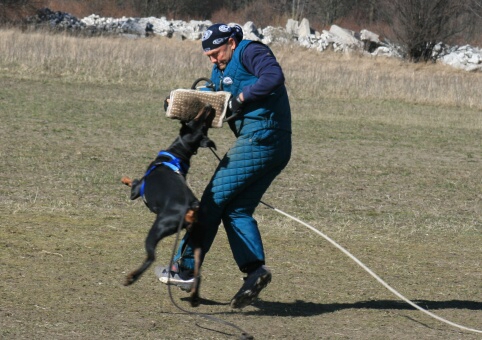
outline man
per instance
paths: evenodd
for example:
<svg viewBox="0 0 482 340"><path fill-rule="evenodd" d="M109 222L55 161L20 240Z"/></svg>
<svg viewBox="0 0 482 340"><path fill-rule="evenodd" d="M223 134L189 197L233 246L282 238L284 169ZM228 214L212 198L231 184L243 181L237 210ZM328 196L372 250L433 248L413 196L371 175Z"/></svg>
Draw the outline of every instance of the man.
<svg viewBox="0 0 482 340"><path fill-rule="evenodd" d="M221 161L201 198L198 220L201 227L203 258L213 243L219 224L223 223L235 261L242 272L247 274L244 284L231 301L232 308L242 308L252 303L261 291L271 280L271 272L265 265L265 255L262 241L258 226L253 214L263 195L277 175L283 170L289 161L291 153L291 112L282 70L271 50L266 46L258 42L243 40L243 32L240 26L230 27L224 24L214 24L205 31L202 40L203 51L213 64L211 78L216 90L229 91L232 95L228 109L229 125L237 139ZM173 267L157 267L156 272L161 282L167 283L170 274L170 283L189 291L193 282L193 270L194 266L193 249L188 232L180 243Z"/></svg>

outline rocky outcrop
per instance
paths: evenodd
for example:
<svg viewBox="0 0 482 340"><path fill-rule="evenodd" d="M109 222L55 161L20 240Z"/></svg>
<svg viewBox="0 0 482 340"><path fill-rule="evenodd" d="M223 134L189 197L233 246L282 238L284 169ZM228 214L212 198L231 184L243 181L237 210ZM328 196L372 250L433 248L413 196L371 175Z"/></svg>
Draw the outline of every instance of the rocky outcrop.
<svg viewBox="0 0 482 340"><path fill-rule="evenodd" d="M348 30L333 24L328 31L319 32L312 30L308 20L304 19L299 22L289 18L285 27L275 27L269 26L263 29L257 28L251 21L242 25L245 39L260 41L268 45L273 44L297 44L302 47L316 50L321 52L330 49L339 52L359 51L369 55L402 58L406 55L401 48L387 40L383 40L377 34L364 29L359 32ZM69 31L91 35L122 35L133 38L146 37L152 35L157 35L182 40L197 40L201 39L203 31L213 23L209 20L184 22L180 20L168 20L164 17L132 18L105 18L94 14L79 20L68 13L54 12L46 8L39 11L36 16L27 19L28 24L36 26L46 26L52 29ZM482 71L482 49L468 45L460 47L456 46L448 46L438 42L431 50L431 59L451 66L469 71Z"/></svg>

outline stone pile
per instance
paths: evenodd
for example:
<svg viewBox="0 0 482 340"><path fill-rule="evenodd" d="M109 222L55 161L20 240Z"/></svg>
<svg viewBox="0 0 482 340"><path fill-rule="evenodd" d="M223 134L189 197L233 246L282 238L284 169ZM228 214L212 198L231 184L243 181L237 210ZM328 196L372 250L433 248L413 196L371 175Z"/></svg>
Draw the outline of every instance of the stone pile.
<svg viewBox="0 0 482 340"><path fill-rule="evenodd" d="M468 71L482 71L482 49L480 48L474 47L467 45L459 47L460 46L443 47L443 44L437 44L434 49L434 53L439 53L438 51L439 47L445 53L440 53L436 59L439 60L443 63L459 69L462 69Z"/></svg>
<svg viewBox="0 0 482 340"><path fill-rule="evenodd" d="M47 26L50 28L60 30L79 31L85 29L85 25L76 17L68 13L56 11L57 12L52 11L48 8L44 8L37 11L36 15L26 19L27 24L31 25L40 26Z"/></svg>
<svg viewBox="0 0 482 340"><path fill-rule="evenodd" d="M242 25L245 39L260 41L268 45L273 44L296 44L309 49L314 49L321 52L328 49L340 52L361 51L368 55L404 58L404 52L401 48L387 40L383 40L375 33L365 30L358 32L345 29L333 24L328 31L317 32L311 29L308 20L304 19L299 22L289 18L285 28L269 26L263 29L257 28L251 21ZM201 39L203 31L213 23L209 20L184 22L180 20L168 20L164 17L132 18L105 18L94 14L79 20L70 14L61 12L53 12L47 8L42 10L35 16L27 19L28 24L39 25L46 25L53 29L80 32L87 34L105 34L122 35L133 38L157 35L182 40L197 40ZM448 46L442 43L437 43L432 51L431 59L451 66L469 71L482 71L482 49L468 45L460 47L456 46Z"/></svg>

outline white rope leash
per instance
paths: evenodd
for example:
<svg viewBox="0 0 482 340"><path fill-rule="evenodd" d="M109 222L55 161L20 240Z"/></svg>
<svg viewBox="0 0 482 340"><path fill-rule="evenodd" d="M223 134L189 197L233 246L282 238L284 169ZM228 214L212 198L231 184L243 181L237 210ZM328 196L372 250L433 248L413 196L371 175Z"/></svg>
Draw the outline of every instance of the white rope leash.
<svg viewBox="0 0 482 340"><path fill-rule="evenodd" d="M320 231L316 229L310 225L280 210L261 201L262 204L271 209L301 224L310 229L321 236L337 248L354 261L373 277L386 288L399 298L407 303L413 307L437 320L457 328L464 330L478 333L482 333L482 330L479 330L463 326L445 319L422 308L405 297L390 286L376 274L359 260L349 252L329 237Z"/></svg>

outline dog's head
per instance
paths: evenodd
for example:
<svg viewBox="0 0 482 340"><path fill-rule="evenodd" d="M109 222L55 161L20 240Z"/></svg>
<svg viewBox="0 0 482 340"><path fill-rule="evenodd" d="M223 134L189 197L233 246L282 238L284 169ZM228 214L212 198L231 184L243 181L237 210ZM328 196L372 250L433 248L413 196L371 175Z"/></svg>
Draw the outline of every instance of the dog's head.
<svg viewBox="0 0 482 340"><path fill-rule="evenodd" d="M194 118L188 122L181 121L182 126L180 132L180 136L184 142L196 149L199 147L210 147L216 149L216 146L214 142L208 138L208 131L215 117L215 113L211 105L207 105L202 108Z"/></svg>

